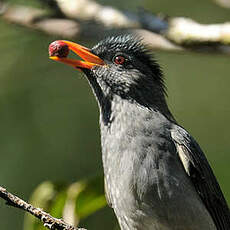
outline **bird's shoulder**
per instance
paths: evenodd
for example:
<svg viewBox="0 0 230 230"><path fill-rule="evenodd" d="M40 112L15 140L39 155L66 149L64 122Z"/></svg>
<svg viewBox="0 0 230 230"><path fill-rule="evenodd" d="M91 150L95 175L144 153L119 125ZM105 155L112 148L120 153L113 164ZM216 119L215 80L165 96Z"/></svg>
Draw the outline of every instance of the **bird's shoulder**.
<svg viewBox="0 0 230 230"><path fill-rule="evenodd" d="M196 190L206 207L212 217L215 224L218 230L225 230L230 229L230 214L228 206L220 187L212 170L203 152L198 144L195 140L186 130L181 127L177 125L173 125L170 131L172 139L175 144L179 157L185 170L185 171L191 180Z"/></svg>

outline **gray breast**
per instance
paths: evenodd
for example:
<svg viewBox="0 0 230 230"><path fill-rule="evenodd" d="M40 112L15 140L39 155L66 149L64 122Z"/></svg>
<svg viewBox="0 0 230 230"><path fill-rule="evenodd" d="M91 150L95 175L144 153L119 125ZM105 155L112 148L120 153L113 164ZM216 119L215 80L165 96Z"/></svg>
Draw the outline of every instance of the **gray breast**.
<svg viewBox="0 0 230 230"><path fill-rule="evenodd" d="M101 130L103 161L107 197L113 208L121 226L122 230L190 230L202 230L200 229L212 230L216 229L210 216L200 199L186 174L177 154L176 149L170 138L170 124L166 118L158 112L148 110L141 107L133 106L123 101L121 105L114 104L112 108L112 112L111 116L112 122L105 126L101 121Z"/></svg>

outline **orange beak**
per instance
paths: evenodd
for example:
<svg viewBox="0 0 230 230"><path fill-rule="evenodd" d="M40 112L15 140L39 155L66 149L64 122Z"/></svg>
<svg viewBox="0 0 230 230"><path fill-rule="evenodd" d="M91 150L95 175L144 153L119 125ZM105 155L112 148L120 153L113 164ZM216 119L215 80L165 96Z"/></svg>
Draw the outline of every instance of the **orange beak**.
<svg viewBox="0 0 230 230"><path fill-rule="evenodd" d="M94 66L101 65L105 65L104 61L97 56L90 52L90 49L87 48L73 42L63 40L59 41L62 42L66 44L70 50L71 50L84 60L77 60L64 57L52 56L49 57L50 59L61 62L74 67L78 69L87 68L85 69L90 69Z"/></svg>

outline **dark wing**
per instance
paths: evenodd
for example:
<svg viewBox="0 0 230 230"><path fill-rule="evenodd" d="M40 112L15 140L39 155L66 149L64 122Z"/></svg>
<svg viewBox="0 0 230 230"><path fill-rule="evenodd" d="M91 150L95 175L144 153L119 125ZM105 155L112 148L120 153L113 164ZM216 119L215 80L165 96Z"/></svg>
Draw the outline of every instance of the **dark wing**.
<svg viewBox="0 0 230 230"><path fill-rule="evenodd" d="M219 185L207 160L204 154L199 146L192 136L187 133L184 129L176 125L175 125L171 131L171 135L176 146L178 154L181 160L186 172L190 178L195 188L213 219L216 226L217 230L230 230L230 212L226 201L221 190Z"/></svg>

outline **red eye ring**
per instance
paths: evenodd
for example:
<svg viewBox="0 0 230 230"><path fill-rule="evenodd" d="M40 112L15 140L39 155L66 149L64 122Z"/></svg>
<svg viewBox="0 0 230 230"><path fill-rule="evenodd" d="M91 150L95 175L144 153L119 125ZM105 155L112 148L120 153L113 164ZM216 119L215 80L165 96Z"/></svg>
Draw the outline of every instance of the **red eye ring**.
<svg viewBox="0 0 230 230"><path fill-rule="evenodd" d="M119 56L115 56L113 60L115 64L121 65L125 63L126 60L124 56L118 55Z"/></svg>

